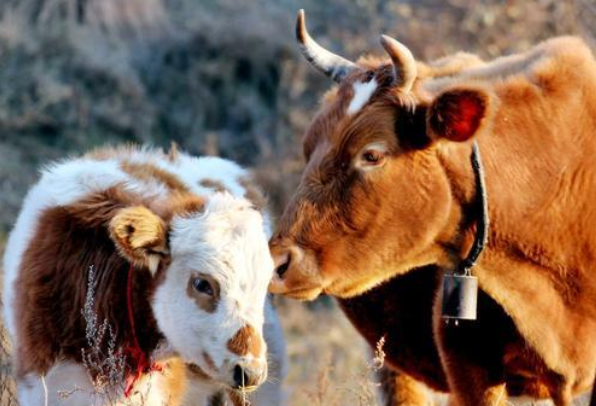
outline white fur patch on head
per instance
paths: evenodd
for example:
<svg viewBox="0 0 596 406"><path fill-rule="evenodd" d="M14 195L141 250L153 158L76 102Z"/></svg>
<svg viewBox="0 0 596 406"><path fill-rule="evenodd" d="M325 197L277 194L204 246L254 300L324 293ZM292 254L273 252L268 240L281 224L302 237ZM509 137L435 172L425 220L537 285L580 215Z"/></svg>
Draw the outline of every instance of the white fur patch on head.
<svg viewBox="0 0 596 406"><path fill-rule="evenodd" d="M154 297L153 308L159 327L175 350L185 361L197 364L205 371L209 371L202 354L207 353L217 368L224 372L226 362L231 356L227 349L227 343L242 326L251 325L261 334L264 321L264 309L269 281L273 273L273 262L270 255L262 214L253 208L249 200L235 197L227 193L215 193L207 199L203 212L192 216L176 217L171 221L170 242L172 262L166 273L165 281L158 287ZM199 272L208 276L217 282L221 290L219 302L213 312L207 312L199 308L193 299L186 294L186 288L193 273Z"/></svg>
<svg viewBox="0 0 596 406"><path fill-rule="evenodd" d="M370 99L376 89L378 85L374 78L368 82L357 82L353 84L354 95L349 105L347 110L347 114L352 115L359 111Z"/></svg>

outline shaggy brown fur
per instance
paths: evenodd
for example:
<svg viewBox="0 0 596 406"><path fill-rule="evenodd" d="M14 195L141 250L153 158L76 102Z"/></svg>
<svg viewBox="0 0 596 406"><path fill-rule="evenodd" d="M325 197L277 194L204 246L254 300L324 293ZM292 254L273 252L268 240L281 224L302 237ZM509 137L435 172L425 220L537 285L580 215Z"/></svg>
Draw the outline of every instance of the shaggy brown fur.
<svg viewBox="0 0 596 406"><path fill-rule="evenodd" d="M281 259L283 281L272 285L273 291L306 300L325 292L341 298L345 312L371 344L383 334L388 334L389 360L399 370L435 388L451 391L460 406L506 405L508 394L552 398L558 406L568 405L573 395L589 389L596 369L596 276L591 268L596 258L596 114L596 62L587 47L576 38L558 38L546 42L525 53L486 63L463 54L430 65L419 64L419 74L411 93L402 94L391 78L391 65L379 60L360 60L360 66L326 97L322 108L305 135L304 146L307 166L296 195L285 210L271 244L273 254ZM485 164L491 223L489 245L474 271L480 281L479 320L449 327L441 320L438 278L444 270L453 269L466 254L473 239L477 214L474 209L476 187L470 163L471 141L477 139ZM352 166L363 146L380 141L389 147L385 166L364 175ZM379 85L367 104L353 116L344 113L354 94L353 83L369 81L373 76Z"/></svg>
<svg viewBox="0 0 596 406"><path fill-rule="evenodd" d="M256 209L263 212L267 207L267 199L260 188L256 186L256 184L252 178L253 177L244 177L238 180L240 184L245 190L244 197L252 203ZM219 192L223 192L228 191L223 183L209 179L205 179L200 182L200 186Z"/></svg>
<svg viewBox="0 0 596 406"><path fill-rule="evenodd" d="M165 185L168 189L183 192L189 192L185 184L175 176L168 172L154 165L146 163L142 163L126 162L126 161L121 164L121 169L132 177L140 180L147 181L151 180L160 182Z"/></svg>
<svg viewBox="0 0 596 406"><path fill-rule="evenodd" d="M126 313L126 278L130 265L126 258L135 262L137 268L133 275L132 296L136 331L142 348L148 357L161 338L152 315L149 303L152 293L162 279L159 275L153 279L141 268L149 268L146 251L159 255L167 255L164 222L145 207L150 207L151 203L114 187L69 206L48 209L41 217L38 230L23 259L22 271L17 280L17 290L29 294L20 296L17 306L21 329L19 335L23 341L17 357L17 373L20 377L29 372L46 373L57 359L71 359L81 362L81 348L85 348L85 325L80 313L84 305L87 283L87 269L91 266L95 268L97 284L95 294L96 311L99 320L108 319L115 328L116 340L123 349L133 346L132 335ZM39 342L53 343L53 346L40 346ZM147 218L155 222L157 228L153 229ZM175 206L169 206L173 211L167 217L178 211ZM179 211L186 212L186 206L182 204ZM118 255L116 248L125 256ZM163 267L155 272L163 272ZM78 268L81 272L71 272ZM114 240L121 242L115 245Z"/></svg>
<svg viewBox="0 0 596 406"><path fill-rule="evenodd" d="M248 200L254 205L257 210L264 211L267 207L268 202L266 197L261 188L255 186L257 183L250 177L246 177L239 180L239 182L246 191L244 197Z"/></svg>
<svg viewBox="0 0 596 406"><path fill-rule="evenodd" d="M123 347L132 347L133 339L126 313L126 295L127 275L130 265L126 259L117 254L106 223L96 217L79 217L85 204L81 203L68 207L57 207L46 210L40 218L38 230L23 258L22 268L16 283L16 291L28 293L19 296L16 303L20 345L18 349L16 370L19 377L33 371L43 376L58 359L71 359L81 363L81 349L86 347L84 320L81 315L84 304L87 287L87 271L92 265L96 273L96 312L99 320L107 319L112 322L117 341ZM148 356L150 351L155 348L161 337L157 330L149 304L149 297L155 286L148 272L134 270L132 292L133 306L139 343ZM102 207L105 211L99 217L117 210L122 202L108 200ZM39 345L40 341L49 345ZM104 196L109 199L109 192Z"/></svg>
<svg viewBox="0 0 596 406"><path fill-rule="evenodd" d="M205 179L200 182L201 186L206 188L211 189L217 192L223 192L228 191L225 186L221 182L213 180L207 179Z"/></svg>

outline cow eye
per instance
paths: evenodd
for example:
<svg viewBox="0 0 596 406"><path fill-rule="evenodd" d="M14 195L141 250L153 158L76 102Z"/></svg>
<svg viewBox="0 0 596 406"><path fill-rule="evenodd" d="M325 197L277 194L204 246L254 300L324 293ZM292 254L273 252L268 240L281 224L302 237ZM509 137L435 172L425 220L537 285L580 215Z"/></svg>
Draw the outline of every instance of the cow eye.
<svg viewBox="0 0 596 406"><path fill-rule="evenodd" d="M381 154L377 151L367 151L363 153L363 158L365 162L369 163L374 164L378 163L381 159L382 158Z"/></svg>
<svg viewBox="0 0 596 406"><path fill-rule="evenodd" d="M205 279L198 277L193 279L192 283L195 290L201 293L205 294L209 296L213 296L214 292L214 291L210 283L210 282Z"/></svg>
<svg viewBox="0 0 596 406"><path fill-rule="evenodd" d="M356 168L360 168L362 170L369 170L376 169L381 166L385 163L388 150L387 146L381 142L377 142L367 145L361 149L355 161Z"/></svg>
<svg viewBox="0 0 596 406"><path fill-rule="evenodd" d="M361 164L364 166L376 166L381 165L384 161L385 155L382 151L375 149L369 149L362 152L361 157Z"/></svg>

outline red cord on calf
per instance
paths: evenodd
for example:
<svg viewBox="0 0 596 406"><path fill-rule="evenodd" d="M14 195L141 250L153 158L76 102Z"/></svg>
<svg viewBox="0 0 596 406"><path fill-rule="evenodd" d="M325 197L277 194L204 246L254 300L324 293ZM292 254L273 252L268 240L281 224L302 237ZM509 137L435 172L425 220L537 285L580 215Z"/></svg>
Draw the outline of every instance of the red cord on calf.
<svg viewBox="0 0 596 406"><path fill-rule="evenodd" d="M127 309L128 317L133 338L133 345L124 349L127 358L131 360L132 371L127 376L124 394L127 399L131 394L134 387L143 374L150 373L156 371L161 373L163 369L162 366L155 362L150 364L145 354L141 348L136 333L132 303L132 283L133 265L131 264L128 271L127 290Z"/></svg>

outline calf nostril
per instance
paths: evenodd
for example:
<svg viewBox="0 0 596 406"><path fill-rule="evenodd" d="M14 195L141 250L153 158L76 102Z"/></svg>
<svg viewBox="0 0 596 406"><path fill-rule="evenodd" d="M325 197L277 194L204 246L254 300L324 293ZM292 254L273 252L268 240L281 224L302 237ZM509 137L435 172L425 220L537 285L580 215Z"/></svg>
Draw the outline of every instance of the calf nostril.
<svg viewBox="0 0 596 406"><path fill-rule="evenodd" d="M250 382L249 381L249 377L245 370L239 365L234 366L233 377L234 383L236 388L242 388L247 386L251 386Z"/></svg>
<svg viewBox="0 0 596 406"><path fill-rule="evenodd" d="M275 271L279 278L282 279L284 275L289 268L291 260L290 254L286 254L285 259L285 261L278 266Z"/></svg>

